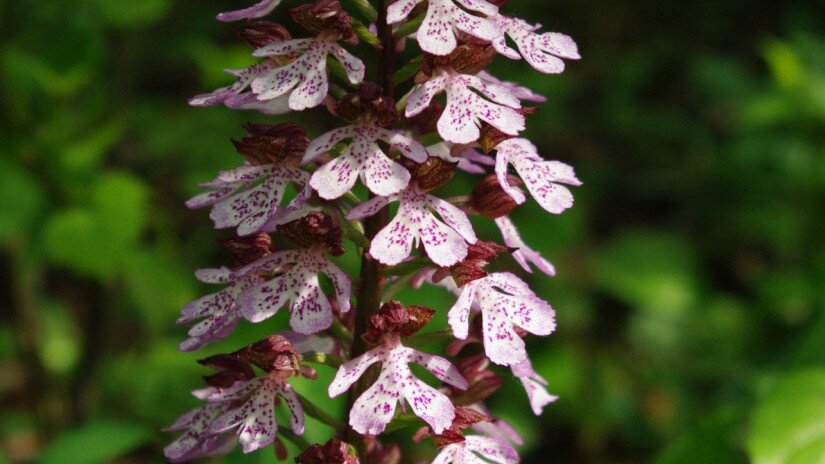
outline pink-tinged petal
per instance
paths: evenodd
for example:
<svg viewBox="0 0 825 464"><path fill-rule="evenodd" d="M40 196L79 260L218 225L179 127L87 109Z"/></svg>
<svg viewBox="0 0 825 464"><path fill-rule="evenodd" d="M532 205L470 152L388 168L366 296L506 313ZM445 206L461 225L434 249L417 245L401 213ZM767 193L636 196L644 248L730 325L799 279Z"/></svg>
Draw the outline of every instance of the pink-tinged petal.
<svg viewBox="0 0 825 464"><path fill-rule="evenodd" d="M457 444L451 444L441 449L436 457L431 464L464 464L467 462L463 460L463 445L459 443Z"/></svg>
<svg viewBox="0 0 825 464"><path fill-rule="evenodd" d="M535 69L541 72L549 74L555 74L562 73L565 68L565 64L563 60L550 54L544 53L540 46L539 37L532 34L517 42L519 51L524 59Z"/></svg>
<svg viewBox="0 0 825 464"><path fill-rule="evenodd" d="M383 197L377 196L363 202L360 204L350 209L346 217L349 220L356 220L371 216L377 213L388 204L392 197Z"/></svg>
<svg viewBox="0 0 825 464"><path fill-rule="evenodd" d="M318 192L319 196L325 199L333 199L338 198L348 192L354 185L358 177L358 173L347 156L341 156L325 164L319 168L312 176L310 182L310 186Z"/></svg>
<svg viewBox="0 0 825 464"><path fill-rule="evenodd" d="M381 433L392 420L399 399L401 395L398 389L401 386L389 381L390 373L389 369L384 369L379 377L355 402L350 411L349 423L355 431L362 434L377 435Z"/></svg>
<svg viewBox="0 0 825 464"><path fill-rule="evenodd" d="M328 387L328 395L333 398L347 391L364 373L370 366L383 360L386 355L386 351L381 346L370 351L341 365L338 370L335 377Z"/></svg>
<svg viewBox="0 0 825 464"><path fill-rule="evenodd" d="M499 183L503 190L518 204L522 204L526 201L526 197L522 191L518 188L509 184L508 175L508 165L510 162L510 155L506 150L502 150L502 146L505 143L500 143L497 147L497 152L495 168L495 172Z"/></svg>
<svg viewBox="0 0 825 464"><path fill-rule="evenodd" d="M302 273L300 276L302 278L301 287L291 308L290 326L295 331L302 334L312 334L325 330L330 327L333 321L333 315L331 306L328 299L321 290L317 274Z"/></svg>
<svg viewBox="0 0 825 464"><path fill-rule="evenodd" d="M514 324L535 335L544 336L548 335L554 331L556 326L555 321L555 312L549 304L537 297L533 296L522 296L518 297L508 297L503 299L504 304L502 308Z"/></svg>
<svg viewBox="0 0 825 464"><path fill-rule="evenodd" d="M485 41L490 41L500 36L501 32L499 28L494 23L488 19L472 15L458 8L454 9L453 24L455 28L468 34Z"/></svg>
<svg viewBox="0 0 825 464"><path fill-rule="evenodd" d="M296 296L296 289L291 285L292 283L287 275L282 275L264 283L253 287L243 292L238 298L237 302L240 315L251 322L258 323L263 321L273 316L279 309Z"/></svg>
<svg viewBox="0 0 825 464"><path fill-rule="evenodd" d="M453 265L467 257L468 247L467 243L461 235L451 228L447 226L430 215L425 218L419 226L418 233L428 256L435 264L443 267L447 267Z"/></svg>
<svg viewBox="0 0 825 464"><path fill-rule="evenodd" d="M295 52L302 52L308 49L316 40L312 38L304 38L302 39L296 39L281 41L276 41L254 51L252 56L259 57L282 56Z"/></svg>
<svg viewBox="0 0 825 464"><path fill-rule="evenodd" d="M520 108L521 106L519 99L515 96L509 88L492 83L483 81L482 79L476 76L463 76L463 79L468 87L471 87L479 91L488 98L494 102L508 106L512 108Z"/></svg>
<svg viewBox="0 0 825 464"><path fill-rule="evenodd" d="M265 114L274 116L286 114L292 111L288 103L288 96L284 95L268 101L260 101L253 93L246 93L228 99L224 102L227 107L238 110L255 110Z"/></svg>
<svg viewBox="0 0 825 464"><path fill-rule="evenodd" d="M338 44L333 44L331 50L331 54L336 57L343 67L351 84L357 85L363 81L365 72L365 65L361 60L353 55Z"/></svg>
<svg viewBox="0 0 825 464"><path fill-rule="evenodd" d="M521 100L539 103L547 102L547 98L541 95L535 93L531 90L525 87L519 85L513 82L506 81L502 81L486 71L481 71L476 75L483 80L506 88L516 97ZM518 59L520 55L516 54L516 59Z"/></svg>
<svg viewBox="0 0 825 464"><path fill-rule="evenodd" d="M227 283L231 280L232 272L229 268L222 267L220 268L208 268L195 271L195 277L200 281L204 283L219 284Z"/></svg>
<svg viewBox="0 0 825 464"><path fill-rule="evenodd" d="M511 248L516 248L512 255L522 268L528 272L532 273L532 269L528 263L532 263L538 269L551 277L556 274L554 266L536 251L528 247L524 242L512 221L507 216L503 216L494 220L501 232L505 245Z"/></svg>
<svg viewBox="0 0 825 464"><path fill-rule="evenodd" d="M466 380L452 363L446 359L432 354L422 352L415 350L411 361L422 366L432 373L438 379L455 387L465 390L469 387Z"/></svg>
<svg viewBox="0 0 825 464"><path fill-rule="evenodd" d="M514 330L511 322L504 311L496 307L485 307L482 302L483 334L485 352L488 358L496 364L508 366L522 362L526 357L525 343Z"/></svg>
<svg viewBox="0 0 825 464"><path fill-rule="evenodd" d="M312 108L321 104L327 96L329 86L325 59L321 59L311 68L307 69L304 77L289 97L289 107L296 111L302 111L308 108Z"/></svg>
<svg viewBox="0 0 825 464"><path fill-rule="evenodd" d="M247 19L254 19L263 17L271 12L280 4L281 0L263 0L247 8L219 14L217 17L218 20L224 22L232 22Z"/></svg>
<svg viewBox="0 0 825 464"><path fill-rule="evenodd" d="M555 177L554 168L555 167L545 162L540 163L532 163L532 166L525 166L516 170L524 181L525 186L540 206L547 211L554 214L559 214L573 206L574 199L571 191L558 183L562 181Z"/></svg>
<svg viewBox="0 0 825 464"><path fill-rule="evenodd" d="M457 300L448 313L448 322L452 329L455 337L463 340L467 338L469 329L469 318L473 302L475 298L476 286L471 282L463 287Z"/></svg>
<svg viewBox="0 0 825 464"><path fill-rule="evenodd" d="M535 296L534 294L527 284L516 275L508 272L497 272L499 273L494 273L485 278L485 284L489 287L495 287L513 296Z"/></svg>
<svg viewBox="0 0 825 464"><path fill-rule="evenodd" d="M271 100L286 94L300 82L301 78L301 74L294 69L294 66L287 65L272 70L255 78L251 83L252 90L261 101Z"/></svg>
<svg viewBox="0 0 825 464"><path fill-rule="evenodd" d="M336 295L336 300L339 312L343 313L349 311L351 306L350 302L351 292L351 281L348 275L336 265L329 261L327 261L322 265L322 270L327 276L333 285Z"/></svg>
<svg viewBox="0 0 825 464"><path fill-rule="evenodd" d="M464 445L466 450L477 453L484 457L488 462L492 462L498 464L517 464L520 458L515 450L505 442L487 437L475 436L467 436Z"/></svg>
<svg viewBox="0 0 825 464"><path fill-rule="evenodd" d="M425 110L430 104L434 96L438 94L444 90L448 84L448 79L445 77L438 77L434 76L424 83L415 87L410 93L407 99L405 114L408 118L413 117Z"/></svg>
<svg viewBox="0 0 825 464"><path fill-rule="evenodd" d="M498 13L498 8L493 4L483 0L454 0L458 3L462 5L468 9L481 13L486 16L492 16Z"/></svg>
<svg viewBox="0 0 825 464"><path fill-rule="evenodd" d="M281 272L283 266L293 263L297 260L301 252L293 250L286 250L272 253L265 256L235 271L234 274L238 276L245 276L262 272Z"/></svg>
<svg viewBox="0 0 825 464"><path fill-rule="evenodd" d="M468 243L475 244L478 240L471 224L466 214L457 207L446 201L436 197L432 197L431 207L438 213L444 223L460 234Z"/></svg>
<svg viewBox="0 0 825 464"><path fill-rule="evenodd" d="M329 152L335 145L344 140L353 137L355 133L354 126L347 126L338 128L325 133L311 141L304 155L302 162L304 164L309 163L321 155Z"/></svg>
<svg viewBox="0 0 825 464"><path fill-rule="evenodd" d="M507 34L503 34L491 41L493 48L500 54L510 59L515 60L520 60L521 56L518 51L508 46L507 41Z"/></svg>
<svg viewBox="0 0 825 464"><path fill-rule="evenodd" d="M425 163L428 157L428 152L426 148L414 139L403 134L378 127L377 129L378 137L391 145L391 147L399 151L404 156L418 163Z"/></svg>
<svg viewBox="0 0 825 464"><path fill-rule="evenodd" d="M211 389L206 399L211 403L232 403L246 399L259 388L263 378L256 378L248 381L238 381L228 388L224 389Z"/></svg>
<svg viewBox="0 0 825 464"><path fill-rule="evenodd" d="M194 458L204 454L198 452L202 450L201 445L209 435L208 429L211 423L225 412L227 407L221 404L208 404L202 407L192 410L182 416L171 426L163 431L175 431L186 430L184 433L164 448L164 456L171 461L178 462L190 457Z"/></svg>
<svg viewBox="0 0 825 464"><path fill-rule="evenodd" d="M276 436L277 428L274 412L274 402L279 390L274 379L266 378L258 378L247 382L256 385L256 390L243 405L232 410L219 417L209 429L216 434L236 429L244 453L248 453L267 446L273 443Z"/></svg>
<svg viewBox="0 0 825 464"><path fill-rule="evenodd" d="M399 22L406 18L417 4L423 0L398 0L389 6L387 12L387 24L394 24Z"/></svg>
<svg viewBox="0 0 825 464"><path fill-rule="evenodd" d="M475 163L490 166L495 166L495 159L488 155L482 153L474 149L468 149L461 153L461 156Z"/></svg>
<svg viewBox="0 0 825 464"><path fill-rule="evenodd" d="M260 231L274 213L281 201L287 184L287 180L276 176L272 176L265 180L262 184L226 199L216 204L210 212L210 217L213 221L216 228L223 228L238 227L238 234L244 236Z"/></svg>
<svg viewBox="0 0 825 464"><path fill-rule="evenodd" d="M577 46L574 40L570 37L564 34L549 32L541 35L539 40L542 49L559 57L570 59L579 59L582 57L579 54Z"/></svg>
<svg viewBox="0 0 825 464"><path fill-rule="evenodd" d="M441 56L447 55L455 49L457 45L457 41L453 31L452 16L450 13L450 7L456 8L447 0L430 0L426 15L417 32L416 37L421 49L430 54Z"/></svg>
<svg viewBox="0 0 825 464"><path fill-rule="evenodd" d="M475 103L478 98L463 86L463 84L451 84L447 91L448 96L447 105L444 110L437 123L438 133L446 140L454 143L467 144L478 140L480 132L475 120Z"/></svg>
<svg viewBox="0 0 825 464"><path fill-rule="evenodd" d="M414 239L411 226L406 219L399 214L383 229L376 235L372 241L370 248L370 254L380 262L387 265L394 265L399 263L408 257L412 249Z"/></svg>
<svg viewBox="0 0 825 464"><path fill-rule="evenodd" d="M215 320L207 319L193 326L188 333L188 338L180 342L178 346L179 350L183 352L189 352L197 350L209 343L221 340L229 336L237 326L239 320L235 315L221 318ZM193 335L193 332L203 333L201 335Z"/></svg>
<svg viewBox="0 0 825 464"><path fill-rule="evenodd" d="M377 145L375 145L362 172L362 179L365 186L376 195L385 196L396 194L407 186L410 179L410 175L406 168L391 160L383 154Z"/></svg>
<svg viewBox="0 0 825 464"><path fill-rule="evenodd" d="M224 103L228 100L241 94L258 77L268 72L272 69L272 64L267 62L257 64L245 69L239 70L226 70L226 72L237 77L236 82L229 86L218 89L212 92L195 96L189 100L189 104L193 106L211 106Z"/></svg>
<svg viewBox="0 0 825 464"><path fill-rule="evenodd" d="M478 99L475 105L474 111L479 119L488 123L503 132L510 135L517 135L524 130L526 121L524 115L507 106L498 105L479 99Z"/></svg>
<svg viewBox="0 0 825 464"><path fill-rule="evenodd" d="M271 175L278 171L277 169L273 169L271 165L259 166L247 165L243 165L237 168L220 172L215 181L214 185L237 184L242 185L246 183L253 182L267 175Z"/></svg>
<svg viewBox="0 0 825 464"><path fill-rule="evenodd" d="M507 422L499 418L494 418L493 422L481 422L473 425L472 429L480 434L502 441L509 441L520 446L524 444L523 440L512 426ZM476 409L490 416L489 411L476 407L472 409Z"/></svg>
<svg viewBox="0 0 825 464"><path fill-rule="evenodd" d="M232 195L240 187L237 185L230 185L228 186L219 188L218 190L202 193L195 196L186 201L186 206L191 209L196 209L208 206L211 206L222 201Z"/></svg>
<svg viewBox="0 0 825 464"><path fill-rule="evenodd" d="M525 361L516 365L512 366L512 372L522 383L528 396L531 408L536 416L541 415L544 407L548 404L556 401L558 397L550 394L546 389L547 382L533 370L532 366L528 358Z"/></svg>
<svg viewBox="0 0 825 464"><path fill-rule="evenodd" d="M415 414L427 423L437 435L441 433L452 424L455 414L454 406L447 396L423 382L413 377L404 384L402 384L403 396Z"/></svg>
<svg viewBox="0 0 825 464"><path fill-rule="evenodd" d="M289 412L290 418L290 426L293 432L298 435L303 435L305 427L305 424L303 408L299 397L290 384L284 382L280 384L279 393L283 400Z"/></svg>

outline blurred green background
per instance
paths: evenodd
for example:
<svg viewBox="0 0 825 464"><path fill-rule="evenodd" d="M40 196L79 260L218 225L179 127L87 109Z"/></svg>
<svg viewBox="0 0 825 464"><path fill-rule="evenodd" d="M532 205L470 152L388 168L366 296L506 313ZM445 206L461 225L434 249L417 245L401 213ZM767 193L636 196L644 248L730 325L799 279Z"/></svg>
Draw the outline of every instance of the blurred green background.
<svg viewBox="0 0 825 464"><path fill-rule="evenodd" d="M825 3L818 1L701 0L689 3L642 0L623 2L518 0L504 9L576 38L583 57L560 76L541 76L522 62L497 61L492 72L530 87L551 99L528 123L528 133L546 157L572 163L583 182L574 209L552 218L531 203L513 212L527 242L539 248L559 268L558 278L529 277L534 288L557 308L560 329L551 338L530 340L534 365L561 399L533 418L521 387L511 378L492 406L524 434L527 444L520 449L526 463L824 463L825 451ZM285 318L257 326L243 323L231 338L190 355L175 351L185 329L173 325L182 304L211 290L193 280L193 269L227 263L205 211L186 211L182 202L197 191L196 183L240 162L228 139L242 136L241 123L268 119L258 114L186 107L186 97L230 83L222 68L249 64L249 50L232 37L236 26L214 22L215 13L244 6L253 0L0 0L0 463L163 463L160 450L172 437L158 430L196 403L188 394L206 372L193 361L211 353L232 351L273 331ZM451 301L445 291L435 288L401 294L406 303L426 303L444 314ZM287 117L302 123L316 136L331 121L318 111ZM332 372L319 367L321 378L296 387L312 398L322 398ZM274 463L275 454L268 450L243 458L237 453L223 462ZM324 441L331 431L310 420L307 438ZM482 221L476 223L482 236L498 240L497 232ZM326 409L342 413L340 401ZM351 255L341 264L354 267Z"/></svg>

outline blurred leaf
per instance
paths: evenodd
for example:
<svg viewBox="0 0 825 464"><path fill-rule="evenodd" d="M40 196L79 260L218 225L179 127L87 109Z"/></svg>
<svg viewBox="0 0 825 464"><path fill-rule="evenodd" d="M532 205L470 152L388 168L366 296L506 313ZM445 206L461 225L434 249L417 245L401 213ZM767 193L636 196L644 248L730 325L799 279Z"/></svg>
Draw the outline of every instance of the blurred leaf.
<svg viewBox="0 0 825 464"><path fill-rule="evenodd" d="M195 298L195 285L190 272L182 267L172 256L162 253L158 250L139 250L127 257L124 262L126 286L130 297L139 311L147 330L151 333L160 333L173 324L178 314L178 310L188 302Z"/></svg>
<svg viewBox="0 0 825 464"><path fill-rule="evenodd" d="M804 464L822 461L825 457L825 369L816 369L785 374L774 380L762 397L753 414L747 444L749 454L755 464Z"/></svg>
<svg viewBox="0 0 825 464"><path fill-rule="evenodd" d="M90 82L93 76L90 67L84 63L80 63L67 70L57 70L48 62L44 58L20 49L12 48L4 48L0 55L5 73L10 82L15 88L24 89L32 85L54 98L60 98L73 95Z"/></svg>
<svg viewBox="0 0 825 464"><path fill-rule="evenodd" d="M804 81L805 77L804 66L798 54L790 44L779 40L771 40L763 47L763 53L776 82L783 88L793 88L798 87Z"/></svg>
<svg viewBox="0 0 825 464"><path fill-rule="evenodd" d="M132 28L143 27L156 22L164 18L171 8L171 2L168 0L142 0L138 1L128 0L94 0L97 6L104 19L112 25L116 27L125 28Z"/></svg>
<svg viewBox="0 0 825 464"><path fill-rule="evenodd" d="M152 436L152 432L145 427L137 425L113 422L97 421L67 431L60 435L36 460L37 464L91 464L109 462L113 459L123 455L143 444Z"/></svg>
<svg viewBox="0 0 825 464"><path fill-rule="evenodd" d="M59 160L64 170L77 174L85 174L90 173L97 169L106 154L120 139L124 130L124 125L119 121L115 120L97 128L85 137L75 141L66 147Z"/></svg>
<svg viewBox="0 0 825 464"><path fill-rule="evenodd" d="M744 457L739 452L735 434L742 419L741 412L733 409L725 409L708 417L694 429L684 434L665 448L653 462L653 464L683 464L706 463L722 463L731 464L744 461Z"/></svg>
<svg viewBox="0 0 825 464"><path fill-rule="evenodd" d="M79 333L78 328L70 313L59 301L49 301L42 312L42 331L40 353L44 366L51 371L64 374L69 373L79 360L80 351Z"/></svg>
<svg viewBox="0 0 825 464"><path fill-rule="evenodd" d="M45 201L45 196L37 180L23 169L6 159L0 159L0 210L0 242L4 241L12 233L26 233L43 208Z"/></svg>

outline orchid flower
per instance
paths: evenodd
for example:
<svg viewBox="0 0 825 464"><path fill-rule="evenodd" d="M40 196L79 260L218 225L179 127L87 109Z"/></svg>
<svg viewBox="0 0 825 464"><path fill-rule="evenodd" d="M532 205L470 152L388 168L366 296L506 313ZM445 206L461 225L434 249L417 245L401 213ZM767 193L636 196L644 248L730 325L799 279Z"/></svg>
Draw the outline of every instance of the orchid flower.
<svg viewBox="0 0 825 464"><path fill-rule="evenodd" d="M185 203L190 208L194 209L212 205L210 216L214 222L216 228L224 228L237 227L238 235L247 235L261 231L272 231L276 225L292 220L290 214L301 208L311 195L308 173L285 164L269 164L260 166L246 165L232 170L222 172L211 182L202 184L200 187L213 190L197 195ZM288 183L297 184L301 189L298 195L284 207L280 206Z"/></svg>
<svg viewBox="0 0 825 464"><path fill-rule="evenodd" d="M356 400L351 410L349 422L353 429L362 434L377 435L381 433L393 418L397 403L406 401L414 413L432 427L436 433L440 433L451 424L455 415L454 407L446 395L416 378L407 363L415 363L424 367L440 380L456 387L466 389L467 382L450 362L441 357L425 353L403 346L397 337L340 366L328 390L329 397L335 397L347 391L364 373L372 364L382 363L381 373L375 383Z"/></svg>
<svg viewBox="0 0 825 464"><path fill-rule="evenodd" d="M453 205L446 201L422 191L417 186L411 186L395 195L387 197L375 197L362 203L350 210L347 219L359 219L374 215L391 201L399 201L399 207L394 219L373 238L370 248L370 253L374 258L387 265L395 265L409 257L413 247L420 241L423 245L428 257L435 263L441 266L451 266L467 256L467 244L477 243L476 235L465 213ZM432 211L437 212L442 220L436 218Z"/></svg>
<svg viewBox="0 0 825 464"><path fill-rule="evenodd" d="M527 189L540 206L550 213L558 214L573 206L573 197L571 192L560 183L580 187L581 183L576 177L572 167L558 161L546 161L542 159L534 145L528 140L521 138L504 140L496 148L497 152L495 170L502 188L519 204L524 203L526 199L524 193L519 189L509 185L507 178L508 165L512 164L516 171L524 182Z"/></svg>
<svg viewBox="0 0 825 464"><path fill-rule="evenodd" d="M520 363L527 358L524 342L516 332L514 326L518 326L530 333L543 336L548 335L555 329L555 313L549 304L537 297L521 279L510 273L494 273L470 282L462 287L460 296L448 314L448 320L455 336L460 339L467 339L469 332L469 315L474 304L481 310L483 321L483 336L485 353L492 362L503 365L512 365Z"/></svg>
<svg viewBox="0 0 825 464"><path fill-rule="evenodd" d="M281 307L289 305L291 315L290 322L292 329L301 334L312 334L330 327L333 321L332 305L321 289L318 277L319 273L325 274L334 286L337 305L340 312L348 312L350 304L351 283L346 274L337 266L325 258L321 252L310 250L287 250L270 254L236 271L236 275L243 276L278 273L274 278L246 289L239 295L237 302L239 314L251 322L258 323L274 315Z"/></svg>
<svg viewBox="0 0 825 464"><path fill-rule="evenodd" d="M493 20L503 33L492 42L493 47L501 54L511 59L517 60L523 57L532 67L541 72L554 74L563 72L565 65L561 58L570 59L581 59L576 44L569 36L558 33L549 33L537 34L536 32L542 25L533 26L518 18L512 18L500 15L496 15ZM506 40L507 35L517 44L518 51L508 47Z"/></svg>
<svg viewBox="0 0 825 464"><path fill-rule="evenodd" d="M411 160L420 163L426 161L428 155L426 150L420 143L409 137L383 128L374 124L361 124L342 127L326 133L312 141L305 154L303 162L307 163L332 150L335 145L347 139L352 140L338 157L320 167L312 176L310 184L324 199L334 199L340 197L352 188L359 176L368 189L375 194L384 196L396 194L406 187L410 179L410 174L404 167L387 157L378 144L379 140L385 142Z"/></svg>
<svg viewBox="0 0 825 464"><path fill-rule="evenodd" d="M256 19L265 16L274 10L281 2L281 0L263 0L247 8L228 12L221 13L217 17L218 20L224 22L232 22L247 19Z"/></svg>
<svg viewBox="0 0 825 464"><path fill-rule="evenodd" d="M492 16L498 13L498 7L485 0L429 0L426 15L416 35L417 40L421 49L434 55L446 55L453 51L457 45L456 35L459 31L489 42L500 34L498 27L490 20L484 17L473 15L462 9L459 5L473 12L480 13L486 16ZM390 25L403 21L422 0L399 0L389 5L387 13L387 20Z"/></svg>
<svg viewBox="0 0 825 464"><path fill-rule="evenodd" d="M443 448L435 459L431 464L485 464L489 463L502 464L515 464L519 462L519 457L517 453L510 445L503 441L493 438L473 435L465 437L465 440L458 443L449 444Z"/></svg>
<svg viewBox="0 0 825 464"><path fill-rule="evenodd" d="M437 124L439 134L447 141L464 144L476 141L480 135L479 124L483 121L510 135L518 135L525 127L525 117L515 110L522 107L517 97L506 87L487 82L476 76L466 75L442 70L424 83L413 88L408 97L405 116L412 117L427 109L434 97L443 91L447 93L447 105ZM485 100L472 90L476 90L492 101Z"/></svg>
<svg viewBox="0 0 825 464"><path fill-rule="evenodd" d="M511 366L512 372L521 382L527 394L532 409L535 415L541 415L544 407L558 399L558 397L548 393L546 389L547 381L535 372L529 359L526 359L520 363Z"/></svg>

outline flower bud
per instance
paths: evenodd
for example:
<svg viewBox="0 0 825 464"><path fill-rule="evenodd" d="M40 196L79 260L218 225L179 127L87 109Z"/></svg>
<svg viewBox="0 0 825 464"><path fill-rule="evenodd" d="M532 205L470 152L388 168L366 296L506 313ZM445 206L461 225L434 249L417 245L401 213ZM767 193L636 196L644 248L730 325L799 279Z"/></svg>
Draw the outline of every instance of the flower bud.
<svg viewBox="0 0 825 464"><path fill-rule="evenodd" d="M318 35L325 31L333 30L340 34L342 40L349 43L354 44L358 42L357 37L352 29L351 18L342 7L337 0L316 0L314 3L301 5L290 10L290 15L295 22L311 33Z"/></svg>
<svg viewBox="0 0 825 464"><path fill-rule="evenodd" d="M379 85L365 81L357 92L347 94L334 104L333 110L334 114L348 121L356 121L363 118L372 117L378 125L386 127L396 123L400 118L395 106L395 101L383 95L383 90Z"/></svg>
<svg viewBox="0 0 825 464"><path fill-rule="evenodd" d="M262 340L252 344L242 349L232 353L232 356L245 362L250 363L268 372L275 371L281 372L296 373L301 370L301 357L290 342L284 337L280 335L272 335Z"/></svg>
<svg viewBox="0 0 825 464"><path fill-rule="evenodd" d="M300 126L290 123L285 123L274 125L249 123L244 126L249 135L238 141L232 140L236 148L252 165L262 165L278 163L289 157L298 158L302 157L309 144L309 140L305 132Z"/></svg>
<svg viewBox="0 0 825 464"><path fill-rule="evenodd" d="M258 49L268 45L273 42L291 40L291 35L288 30L279 24L267 21L259 21L255 22L251 21L244 24L244 28L236 33L239 38L250 44L253 48Z"/></svg>
<svg viewBox="0 0 825 464"><path fill-rule="evenodd" d="M371 344L375 344L379 343L383 335L390 334L398 334L402 337L408 337L416 333L428 323L434 314L434 310L421 306L414 305L406 307L401 303L397 301L390 301L381 306L377 314L370 316L363 339Z"/></svg>
<svg viewBox="0 0 825 464"><path fill-rule="evenodd" d="M331 439L324 445L314 444L305 449L295 460L297 464L359 464L359 460L356 452L352 446L338 439Z"/></svg>
<svg viewBox="0 0 825 464"><path fill-rule="evenodd" d="M483 43L464 43L456 47L450 54L443 56L427 55L427 59L422 66L422 72L431 75L434 70L439 67L451 68L455 71L462 74L476 74L490 65L496 55L495 49L488 44Z"/></svg>
<svg viewBox="0 0 825 464"><path fill-rule="evenodd" d="M447 183L453 176L455 167L458 163L451 163L441 158L430 156L425 163L419 165L411 172L419 188L424 191L428 191L433 190Z"/></svg>
<svg viewBox="0 0 825 464"><path fill-rule="evenodd" d="M456 365L463 377L468 381L469 387L465 390L461 390L451 386L447 386L452 401L457 405L472 405L483 401L499 389L504 384L504 379L494 372L488 369L490 362L483 352L461 359Z"/></svg>
<svg viewBox="0 0 825 464"><path fill-rule="evenodd" d="M480 241L468 247L468 253L465 259L450 268L451 274L456 284L460 287L470 282L487 276L487 273L482 269L493 259L503 252L508 251L508 248L493 242Z"/></svg>
<svg viewBox="0 0 825 464"><path fill-rule="evenodd" d="M248 380L254 378L255 374L250 364L231 355L223 354L219 354L197 361L201 364L217 371L216 373L208 376L204 376L207 385L218 388L228 388L236 382L240 380Z"/></svg>
<svg viewBox="0 0 825 464"><path fill-rule="evenodd" d="M246 236L235 236L218 238L218 243L229 250L234 256L239 267L249 264L269 254L273 251L272 240L268 234L261 232Z"/></svg>
<svg viewBox="0 0 825 464"><path fill-rule="evenodd" d="M327 252L335 256L341 256L345 251L342 244L343 238L343 233L340 227L337 226L329 215L320 211L313 211L305 216L282 225L278 226L277 230L294 243L299 246L306 249L316 246L321 246Z"/></svg>
<svg viewBox="0 0 825 464"><path fill-rule="evenodd" d="M496 175L492 174L487 176L474 188L470 197L469 204L475 212L488 218L495 219L507 215L518 206L514 199L506 192L502 188ZM508 174L507 177L509 185L517 188L522 182L518 177Z"/></svg>

